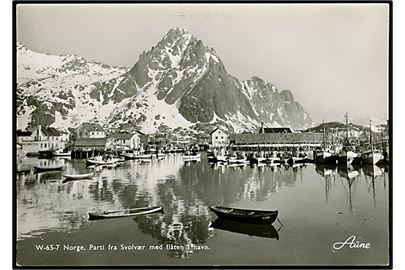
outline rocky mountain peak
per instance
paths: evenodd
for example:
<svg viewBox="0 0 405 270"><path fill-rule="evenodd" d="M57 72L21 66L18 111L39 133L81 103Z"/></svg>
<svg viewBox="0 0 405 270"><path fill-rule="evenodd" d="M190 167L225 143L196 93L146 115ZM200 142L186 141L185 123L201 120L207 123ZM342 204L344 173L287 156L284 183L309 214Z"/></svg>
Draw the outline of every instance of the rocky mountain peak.
<svg viewBox="0 0 405 270"><path fill-rule="evenodd" d="M32 61L31 56L18 59L22 65L19 72L17 114L26 119L26 123L57 123L56 126L75 126L82 121L97 120L111 130L124 124L141 127L144 132L154 132L162 127L174 129L208 125L221 125L234 132L255 131L262 121L269 126L288 126L294 128L301 128L312 125L312 121L299 103L294 101L291 91L287 90L278 93L276 86L256 76L242 82L228 73L224 64L215 51L185 29L177 27L170 29L156 45L140 54L139 59L130 70L116 68L92 61L87 61L79 56L56 56L40 54L31 54L39 60ZM17 48L22 49L23 45L17 44ZM47 66L35 66L39 63Z"/></svg>

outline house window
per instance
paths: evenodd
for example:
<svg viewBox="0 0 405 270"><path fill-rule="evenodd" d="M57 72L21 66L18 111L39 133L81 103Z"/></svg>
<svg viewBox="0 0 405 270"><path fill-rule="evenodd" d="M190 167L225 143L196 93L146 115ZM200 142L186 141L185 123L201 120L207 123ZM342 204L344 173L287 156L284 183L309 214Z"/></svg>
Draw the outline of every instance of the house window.
<svg viewBox="0 0 405 270"><path fill-rule="evenodd" d="M47 146L46 142L44 145L45 149Z"/></svg>
<svg viewBox="0 0 405 270"><path fill-rule="evenodd" d="M215 139L218 139L218 136L216 136Z"/></svg>

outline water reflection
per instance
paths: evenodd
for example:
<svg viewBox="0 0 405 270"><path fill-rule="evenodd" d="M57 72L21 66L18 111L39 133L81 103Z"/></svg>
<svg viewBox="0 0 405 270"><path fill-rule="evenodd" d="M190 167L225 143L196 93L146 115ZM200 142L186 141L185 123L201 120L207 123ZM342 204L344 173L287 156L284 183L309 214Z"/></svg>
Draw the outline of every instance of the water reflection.
<svg viewBox="0 0 405 270"><path fill-rule="evenodd" d="M180 155L166 155L164 159L155 158L149 163L142 163L136 160L125 161L115 168L88 168L84 160L72 159L63 159L65 167L63 172L30 173L18 174L17 181L17 228L19 240L40 235L50 231L73 232L88 222L87 213L93 211L143 207L163 204L165 214L140 216L132 219L142 233L153 237L159 244L176 246L184 248L167 250L167 255L174 258L187 258L196 251L195 246L207 244L214 235L216 229L265 238L279 239L279 234L273 226L261 227L237 224L219 220L212 223L213 217L209 210L208 205L220 205L261 208L285 207L281 215L300 216L293 208L306 203L311 207L315 205L329 209L343 205L349 209L349 213L353 213L357 185L362 181L368 184L368 193L372 194L374 207L377 202L377 186L374 179L385 177L384 169L372 167L357 168L352 166L334 167L297 164L292 166L276 165L257 165L229 166L221 164L209 164L204 156L198 161L184 161ZM91 179L63 182L62 173L75 174L92 172L96 172ZM29 158L21 162L25 166L34 166L43 160ZM331 198L332 187L340 195L336 198ZM320 178L322 186L320 191L315 188ZM298 222L307 223L305 214ZM321 206L320 202L324 202L325 206ZM355 201L360 206L361 201ZM319 200L317 193L321 195Z"/></svg>
<svg viewBox="0 0 405 270"><path fill-rule="evenodd" d="M265 224L254 224L244 223L226 220L221 218L217 218L211 225L212 228L223 230L235 233L244 234L250 236L269 238L273 238L279 240L279 234L273 225Z"/></svg>

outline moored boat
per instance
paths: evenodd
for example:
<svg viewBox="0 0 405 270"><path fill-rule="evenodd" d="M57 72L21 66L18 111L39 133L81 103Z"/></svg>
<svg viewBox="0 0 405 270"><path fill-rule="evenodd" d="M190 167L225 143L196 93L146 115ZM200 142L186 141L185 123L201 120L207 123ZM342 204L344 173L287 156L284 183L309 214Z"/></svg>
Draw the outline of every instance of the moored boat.
<svg viewBox="0 0 405 270"><path fill-rule="evenodd" d="M35 171L39 172L52 171L59 171L63 170L64 165L48 166L43 166L37 165L39 166L34 166Z"/></svg>
<svg viewBox="0 0 405 270"><path fill-rule="evenodd" d="M187 154L183 154L182 157L183 159L188 160L200 159L201 155L200 153L196 154L198 153L185 153Z"/></svg>
<svg viewBox="0 0 405 270"><path fill-rule="evenodd" d="M246 209L242 209L227 207L220 206L209 206L210 210L214 212L219 218L242 222L253 223L263 223L272 224L277 218L278 214L278 210L266 210Z"/></svg>
<svg viewBox="0 0 405 270"><path fill-rule="evenodd" d="M116 161L111 159L112 160L104 160L92 159L88 159L85 161L89 164L94 165L110 165L115 164Z"/></svg>
<svg viewBox="0 0 405 270"><path fill-rule="evenodd" d="M338 164L341 165L348 165L352 164L352 163L358 156L358 154L352 151L343 149L338 155Z"/></svg>
<svg viewBox="0 0 405 270"><path fill-rule="evenodd" d="M327 150L321 149L317 150L314 150L314 157L315 163L320 164L337 164L338 159L337 155Z"/></svg>
<svg viewBox="0 0 405 270"><path fill-rule="evenodd" d="M380 162L384 159L384 156L380 151L376 150L369 150L371 151L363 152L361 156L362 158L362 162L365 164L369 164L374 165Z"/></svg>
<svg viewBox="0 0 405 270"><path fill-rule="evenodd" d="M60 149L56 150L52 152L52 156L61 157L70 157L71 155L71 151L63 151L63 149Z"/></svg>
<svg viewBox="0 0 405 270"><path fill-rule="evenodd" d="M139 155L135 155L135 158L138 159L152 159L153 155L151 154L141 154Z"/></svg>
<svg viewBox="0 0 405 270"><path fill-rule="evenodd" d="M94 174L94 172L90 172L92 173L80 174L63 174L63 177L67 178L65 179L68 180L76 180L89 178L93 176Z"/></svg>
<svg viewBox="0 0 405 270"><path fill-rule="evenodd" d="M121 153L121 157L124 157L125 160L128 160L135 159L135 155L132 153Z"/></svg>
<svg viewBox="0 0 405 270"><path fill-rule="evenodd" d="M141 215L149 214L159 212L163 212L163 208L160 206L154 206L152 207L148 207L136 208L119 210L97 211L88 213L89 219L90 220L98 219L115 218L134 216Z"/></svg>

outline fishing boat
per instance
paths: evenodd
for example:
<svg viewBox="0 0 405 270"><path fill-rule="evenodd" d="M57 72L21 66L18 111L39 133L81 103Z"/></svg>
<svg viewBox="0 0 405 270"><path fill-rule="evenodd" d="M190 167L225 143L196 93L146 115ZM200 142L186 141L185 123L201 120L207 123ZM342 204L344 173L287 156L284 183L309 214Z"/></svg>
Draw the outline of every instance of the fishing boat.
<svg viewBox="0 0 405 270"><path fill-rule="evenodd" d="M116 161L112 159L109 160L95 159L90 158L86 160L87 164L94 165L110 165L115 164Z"/></svg>
<svg viewBox="0 0 405 270"><path fill-rule="evenodd" d="M134 153L121 153L121 157L122 157L126 160L136 159L135 158L135 157Z"/></svg>
<svg viewBox="0 0 405 270"><path fill-rule="evenodd" d="M200 159L201 155L200 153L196 154L198 153L186 153L182 155L182 158L185 160L191 160Z"/></svg>
<svg viewBox="0 0 405 270"><path fill-rule="evenodd" d="M43 166L37 165L39 166L34 166L35 171L39 172L52 171L59 171L63 170L63 165L47 166Z"/></svg>
<svg viewBox="0 0 405 270"><path fill-rule="evenodd" d="M361 156L362 158L362 162L365 164L369 164L374 165L380 162L384 159L384 155L378 150L374 150L376 149L365 152L363 152Z"/></svg>
<svg viewBox="0 0 405 270"><path fill-rule="evenodd" d="M140 155L135 155L135 159L152 159L153 155L151 154L138 154Z"/></svg>
<svg viewBox="0 0 405 270"><path fill-rule="evenodd" d="M230 164L246 164L250 162L245 158L241 157L236 156L238 155L234 155L230 157L229 157L227 161Z"/></svg>
<svg viewBox="0 0 405 270"><path fill-rule="evenodd" d="M163 208L160 206L155 206L151 207L147 207L128 209L118 210L100 211L92 212L88 213L89 219L90 220L99 219L114 218L125 217L141 215L149 214L159 212L163 212Z"/></svg>
<svg viewBox="0 0 405 270"><path fill-rule="evenodd" d="M238 222L224 219L218 217L210 226L210 227L231 232L236 233L259 237L270 238L279 240L279 236L278 232L273 225L265 224L258 224Z"/></svg>
<svg viewBox="0 0 405 270"><path fill-rule="evenodd" d="M350 143L349 138L348 119L348 115L346 112L345 116L346 120L346 137L345 142L340 153L338 153L338 164L341 165L348 165L352 164L355 159L359 160L358 159L359 155L355 152L354 153L354 148Z"/></svg>
<svg viewBox="0 0 405 270"><path fill-rule="evenodd" d="M245 209L241 209L228 207L218 206L209 206L210 210L214 212L219 218L242 222L253 223L261 223L272 224L277 218L278 214L278 210L271 211L267 210Z"/></svg>
<svg viewBox="0 0 405 270"><path fill-rule="evenodd" d="M338 164L341 165L348 165L352 164L354 160L358 157L358 154L353 151L350 150L346 148L343 148L341 152L338 155Z"/></svg>
<svg viewBox="0 0 405 270"><path fill-rule="evenodd" d="M226 162L227 161L227 157L226 156L218 155L216 156L215 157L216 161L219 162Z"/></svg>
<svg viewBox="0 0 405 270"><path fill-rule="evenodd" d="M63 149L60 149L56 150L52 152L52 156L61 157L70 157L71 155L71 151L63 151Z"/></svg>
<svg viewBox="0 0 405 270"><path fill-rule="evenodd" d="M120 156L121 157L115 157L112 159L116 162L124 162L126 159L124 157Z"/></svg>
<svg viewBox="0 0 405 270"><path fill-rule="evenodd" d="M290 165L298 163L304 163L304 161L308 158L304 157L291 157L287 159L286 163L288 163Z"/></svg>
<svg viewBox="0 0 405 270"><path fill-rule="evenodd" d="M318 150L314 150L314 155L315 163L320 164L337 164L338 159L337 155L328 150L322 149L316 149Z"/></svg>
<svg viewBox="0 0 405 270"><path fill-rule="evenodd" d="M165 157L165 154L164 153L159 152L155 155L159 158L160 157Z"/></svg>
<svg viewBox="0 0 405 270"><path fill-rule="evenodd" d="M373 139L371 125L371 119L370 121L370 132L369 130L370 136L370 150L366 151L361 154L362 161L363 162L361 163L374 165L380 162L384 159L384 155L378 150L374 148L373 143Z"/></svg>
<svg viewBox="0 0 405 270"><path fill-rule="evenodd" d="M89 178L93 176L94 174L94 172L90 172L92 173L80 174L63 174L63 177L67 178L65 179L68 180L76 180Z"/></svg>

